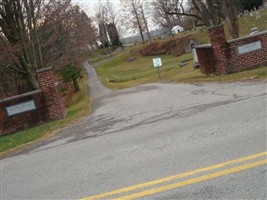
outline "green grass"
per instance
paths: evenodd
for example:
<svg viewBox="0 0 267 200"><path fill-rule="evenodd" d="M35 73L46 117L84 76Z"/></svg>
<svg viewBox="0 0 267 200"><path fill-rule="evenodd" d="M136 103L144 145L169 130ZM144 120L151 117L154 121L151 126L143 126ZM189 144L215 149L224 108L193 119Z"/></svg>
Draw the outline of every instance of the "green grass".
<svg viewBox="0 0 267 200"><path fill-rule="evenodd" d="M97 72L99 76L102 83L108 87L115 89L120 89L147 83L158 81L158 73L157 69L152 66L152 60L154 57L150 56L144 57L135 55L137 59L132 62L127 62L127 58L134 56L134 54L129 52L124 53L105 62L100 64L97 68ZM193 62L192 60L188 62L188 65L181 68L179 67L179 63L184 60L192 59L192 54L190 53L177 58L178 57L163 55L165 56L160 56L164 65L160 69L161 75L163 81L167 81L174 78L183 80L186 77L193 77L202 74L200 74L199 70L194 70L193 67L189 67L190 64L192 66Z"/></svg>
<svg viewBox="0 0 267 200"><path fill-rule="evenodd" d="M267 9L263 9L259 11L261 15L261 18L256 20L255 13L256 15L256 11L253 12L253 17L244 17L240 18L239 22L240 26L240 36L244 36L247 35L251 32L251 28L257 27L259 31L266 31L267 29Z"/></svg>
<svg viewBox="0 0 267 200"><path fill-rule="evenodd" d="M184 79L184 82L230 82L239 81L258 80L265 80L267 77L267 66L263 67L261 67L254 69L240 72L236 73L219 76L213 76L205 75L193 77L189 79Z"/></svg>
<svg viewBox="0 0 267 200"><path fill-rule="evenodd" d="M133 53L125 52L125 53L111 59L105 62L100 64L97 68L97 72L99 76L102 83L108 87L114 89L121 89L136 86L141 84L155 82L159 81L157 69L152 66L152 56L143 57L141 56L137 56L137 60L132 62L127 62L127 58L134 55ZM224 82L245 80L253 78L254 79L263 79L267 78L267 67L262 67L252 70L221 76L207 76L202 74L199 69L193 69L193 60L188 61L186 66L179 67L179 63L184 60L192 59L192 55L193 54L189 53L179 57L169 56L160 56L164 65L160 69L162 80L164 82L215 82L222 81Z"/></svg>
<svg viewBox="0 0 267 200"><path fill-rule="evenodd" d="M89 63L91 64L95 64L107 59L108 59L114 56L118 55L122 53L122 51L118 51L114 50L116 51L113 50L111 54L110 53L109 48L104 48L106 49L98 49L93 52L89 57ZM127 47L126 48L127 50Z"/></svg>
<svg viewBox="0 0 267 200"><path fill-rule="evenodd" d="M109 50L107 48L105 49L98 49L93 52L90 56L89 58L89 62L92 64L97 63L103 60L110 58L112 56L109 54Z"/></svg>
<svg viewBox="0 0 267 200"><path fill-rule="evenodd" d="M12 134L0 137L0 157L4 152L8 152L9 150L13 150L17 148L37 140L37 141L54 135L57 130L77 120L86 115L90 112L90 101L88 95L87 78L84 74L84 78L79 81L79 85L81 90L72 97L71 101L71 105L67 110L67 115L65 118L54 121L51 121L35 127L22 131L17 132Z"/></svg>

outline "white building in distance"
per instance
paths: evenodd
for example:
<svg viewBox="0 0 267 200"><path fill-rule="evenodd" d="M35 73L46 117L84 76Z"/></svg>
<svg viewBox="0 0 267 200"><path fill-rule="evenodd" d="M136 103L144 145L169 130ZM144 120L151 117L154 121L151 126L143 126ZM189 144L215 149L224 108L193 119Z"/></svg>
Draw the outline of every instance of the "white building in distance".
<svg viewBox="0 0 267 200"><path fill-rule="evenodd" d="M179 33L184 31L184 28L178 25L174 26L172 29L172 33L175 34Z"/></svg>

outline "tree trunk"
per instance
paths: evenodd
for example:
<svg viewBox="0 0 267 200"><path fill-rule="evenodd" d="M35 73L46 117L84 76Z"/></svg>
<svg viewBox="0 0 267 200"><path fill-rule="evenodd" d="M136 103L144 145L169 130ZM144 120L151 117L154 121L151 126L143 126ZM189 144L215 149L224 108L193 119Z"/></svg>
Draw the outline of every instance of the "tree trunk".
<svg viewBox="0 0 267 200"><path fill-rule="evenodd" d="M222 6L225 18L226 23L229 29L230 35L231 33L232 38L238 38L239 36L239 25L238 16L238 12L237 5L238 7L236 0L225 0L222 2Z"/></svg>
<svg viewBox="0 0 267 200"><path fill-rule="evenodd" d="M152 40L151 39L150 33L148 27L147 20L146 20L143 8L143 6L141 6L141 10L142 16L144 22L148 37L148 39L151 43Z"/></svg>
<svg viewBox="0 0 267 200"><path fill-rule="evenodd" d="M36 73L34 69L30 66L29 65L25 60L26 59L22 56L19 56L20 64L23 69L26 73L26 77L32 88L35 90L39 89L39 84L36 77Z"/></svg>
<svg viewBox="0 0 267 200"><path fill-rule="evenodd" d="M80 90L77 79L73 79L73 83L75 92L78 92Z"/></svg>
<svg viewBox="0 0 267 200"><path fill-rule="evenodd" d="M145 39L144 38L142 29L139 18L136 8L136 7L132 1L132 5L135 17L136 18L139 30L142 40L143 45L145 43Z"/></svg>
<svg viewBox="0 0 267 200"><path fill-rule="evenodd" d="M169 14L168 16L166 12L166 19L167 25L170 35L174 36L173 32L172 31L173 25L169 16Z"/></svg>
<svg viewBox="0 0 267 200"><path fill-rule="evenodd" d="M30 83L33 88L33 89L38 90L39 88L39 84L36 78L35 77L35 73L28 73L27 75L27 79L29 83Z"/></svg>
<svg viewBox="0 0 267 200"><path fill-rule="evenodd" d="M108 37L108 33L106 23L104 23L104 32L105 30L104 35L107 42L110 54L112 53L110 42Z"/></svg>

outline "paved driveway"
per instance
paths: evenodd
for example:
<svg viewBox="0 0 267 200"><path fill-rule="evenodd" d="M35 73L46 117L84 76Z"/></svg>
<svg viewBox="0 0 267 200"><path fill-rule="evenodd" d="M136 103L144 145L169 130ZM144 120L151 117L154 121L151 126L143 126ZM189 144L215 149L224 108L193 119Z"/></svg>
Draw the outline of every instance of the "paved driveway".
<svg viewBox="0 0 267 200"><path fill-rule="evenodd" d="M149 84L119 91L112 91L102 87L95 75L92 67L86 64L85 66L89 72L89 77L93 102L93 113L76 124L63 128L58 135L17 154L13 154L1 161L2 173L2 199L75 199L106 192L132 185L153 180L239 158L266 151L266 82L251 82L199 84L181 84L161 83ZM150 198L174 199L197 198L243 198L249 195L253 198L266 198L266 166L261 166L254 170L238 175L236 179L231 179L235 185L229 184L229 178L207 184L199 184L194 187L162 193L157 196L150 196Z"/></svg>

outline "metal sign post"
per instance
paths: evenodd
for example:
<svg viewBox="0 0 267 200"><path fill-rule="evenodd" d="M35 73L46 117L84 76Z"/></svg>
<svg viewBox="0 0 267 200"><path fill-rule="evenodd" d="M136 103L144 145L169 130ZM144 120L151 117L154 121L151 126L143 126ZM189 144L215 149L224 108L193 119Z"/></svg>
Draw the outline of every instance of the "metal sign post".
<svg viewBox="0 0 267 200"><path fill-rule="evenodd" d="M153 64L156 69L157 67L158 72L159 80L162 81L160 71L160 67L162 66L162 62L160 57L158 58L153 58Z"/></svg>
<svg viewBox="0 0 267 200"><path fill-rule="evenodd" d="M160 68L158 67L157 66L158 72L159 80L162 81L160 72Z"/></svg>

